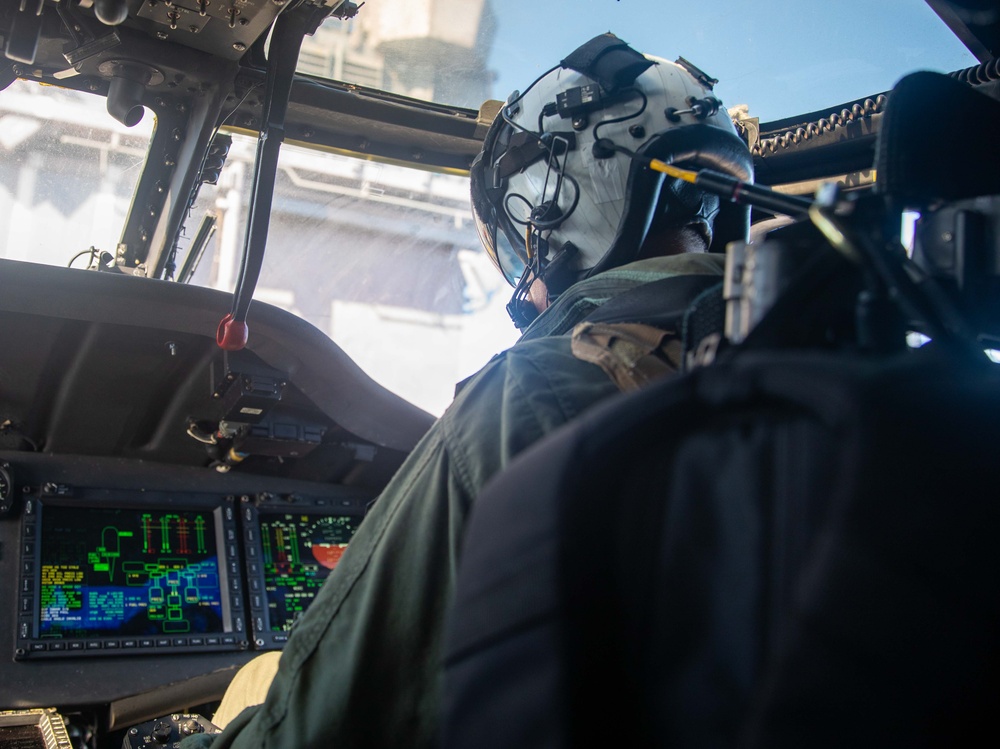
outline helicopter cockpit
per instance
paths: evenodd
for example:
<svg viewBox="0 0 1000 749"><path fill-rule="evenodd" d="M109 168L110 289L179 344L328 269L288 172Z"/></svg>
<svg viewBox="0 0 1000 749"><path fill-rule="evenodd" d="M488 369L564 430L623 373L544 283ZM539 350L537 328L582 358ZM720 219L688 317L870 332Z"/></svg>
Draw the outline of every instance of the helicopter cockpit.
<svg viewBox="0 0 1000 749"><path fill-rule="evenodd" d="M1000 12L971 0L805 9L786 2L762 11L665 8L654 0L545 3L425 0L3 0L0 11L0 519L0 747L23 746L117 748L130 727L172 713L210 713L238 668L261 652L278 650L345 550L370 505L452 398L453 385L517 339L503 312L509 292L481 248L469 207L468 172L502 100L580 42L609 28L640 49L684 56L723 92L734 125L753 157L756 185L743 191L757 237L824 199L831 244L840 227L895 221L892 231L957 302L939 307L910 290L898 267L872 270L902 285L913 315L937 323L910 336L958 337L977 350L1000 348L996 309L998 185L962 176L962 188L923 190L920 167L877 159L876 143L886 124L887 95L901 75L931 67L994 103L1000 96ZM997 154L987 131L972 119L956 125L938 110L918 129L916 104L900 124L937 178L962 157L966 176ZM761 319L791 269L772 257L745 255L734 343ZM900 196L889 213L844 212L890 183Z"/></svg>

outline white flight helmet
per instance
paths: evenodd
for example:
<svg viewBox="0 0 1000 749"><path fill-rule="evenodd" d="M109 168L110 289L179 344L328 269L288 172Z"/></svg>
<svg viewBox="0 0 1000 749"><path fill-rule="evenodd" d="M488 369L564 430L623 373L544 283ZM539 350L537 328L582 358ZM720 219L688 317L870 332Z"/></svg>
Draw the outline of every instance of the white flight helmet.
<svg viewBox="0 0 1000 749"><path fill-rule="evenodd" d="M494 121L471 168L472 207L481 239L493 261L516 291L509 309L520 327L514 308L531 278L542 277L553 295L559 293L576 280L635 259L650 227L693 226L711 243L713 222L719 210L719 198L648 168L651 158L694 168L705 167L752 182L752 159L721 103L711 92L715 81L682 58L675 63L639 54L612 34L603 34L582 46L522 92L513 93ZM726 222L739 228L725 240L744 238L749 225L748 208L731 206L737 217Z"/></svg>

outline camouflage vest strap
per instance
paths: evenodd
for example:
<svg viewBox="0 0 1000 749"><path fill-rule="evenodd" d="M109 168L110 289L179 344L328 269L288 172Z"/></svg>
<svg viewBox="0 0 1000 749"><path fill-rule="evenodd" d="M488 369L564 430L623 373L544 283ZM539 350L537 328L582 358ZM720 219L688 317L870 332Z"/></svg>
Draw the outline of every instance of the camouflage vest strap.
<svg viewBox="0 0 1000 749"><path fill-rule="evenodd" d="M574 328L572 334L572 353L576 358L598 365L622 392L627 392L639 389L650 382L663 376L680 371L683 352L683 344L675 333L640 323L596 323L584 322Z"/></svg>

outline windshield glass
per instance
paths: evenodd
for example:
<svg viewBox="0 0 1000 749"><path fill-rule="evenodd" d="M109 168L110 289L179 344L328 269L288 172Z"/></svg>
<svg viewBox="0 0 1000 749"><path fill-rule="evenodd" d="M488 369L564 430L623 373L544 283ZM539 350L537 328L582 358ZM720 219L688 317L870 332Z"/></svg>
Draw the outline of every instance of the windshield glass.
<svg viewBox="0 0 1000 749"><path fill-rule="evenodd" d="M727 105L749 104L750 116L770 121L886 91L905 73L918 68L948 72L976 64L976 60L921 0L844 0L822 4L777 0L762 7L735 0L694 3L647 0L368 0L355 18L347 22L331 18L304 44L298 68L301 72L450 105L476 108L488 98L505 99L514 89L521 89L589 38L610 30L639 51L671 59L681 55L720 81L716 91Z"/></svg>
<svg viewBox="0 0 1000 749"><path fill-rule="evenodd" d="M468 178L363 160L284 144L281 150L264 264L253 299L277 305L311 322L337 343L376 381L426 410L439 415L453 398L455 383L475 372L494 354L512 344L518 335L504 309L511 291L481 248L470 211ZM218 185L203 185L190 216L188 238L206 212L215 216L217 230L190 282L232 292L239 268L256 139L236 134Z"/></svg>
<svg viewBox="0 0 1000 749"><path fill-rule="evenodd" d="M153 117L144 117L137 127L127 128L107 114L105 98L22 81L16 81L0 95L0 257L62 266L87 267L96 262L101 251L114 254L146 154L153 127Z"/></svg>

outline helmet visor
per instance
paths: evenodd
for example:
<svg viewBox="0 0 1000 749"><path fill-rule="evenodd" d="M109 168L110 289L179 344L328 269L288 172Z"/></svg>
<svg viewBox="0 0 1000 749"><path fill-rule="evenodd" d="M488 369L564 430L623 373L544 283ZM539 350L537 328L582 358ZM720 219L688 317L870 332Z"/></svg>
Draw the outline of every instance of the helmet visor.
<svg viewBox="0 0 1000 749"><path fill-rule="evenodd" d="M500 219L494 205L490 204L487 210L490 216L482 216L479 211L473 211L477 231L483 246L492 261L511 286L515 286L525 270L525 248L522 242L516 244L512 243L506 233L499 228Z"/></svg>

